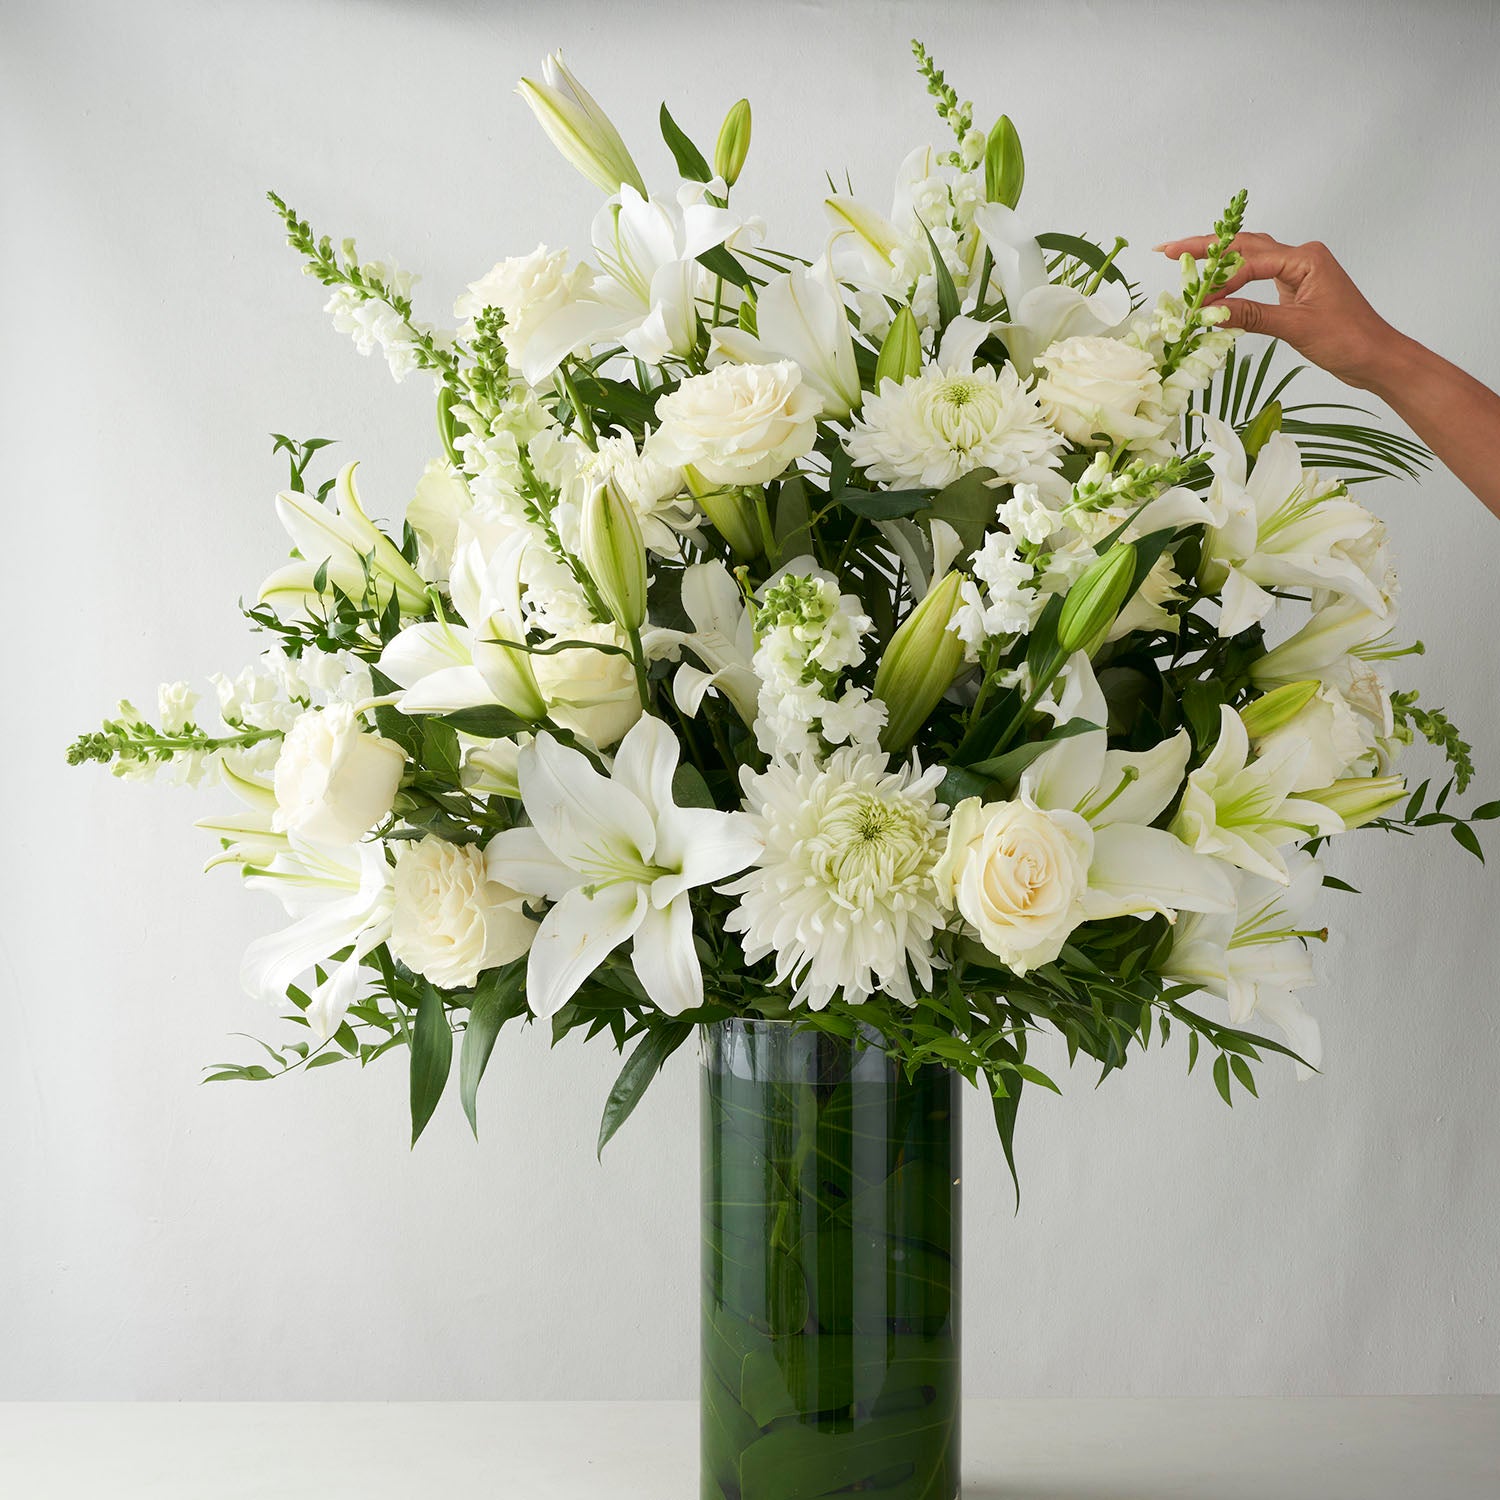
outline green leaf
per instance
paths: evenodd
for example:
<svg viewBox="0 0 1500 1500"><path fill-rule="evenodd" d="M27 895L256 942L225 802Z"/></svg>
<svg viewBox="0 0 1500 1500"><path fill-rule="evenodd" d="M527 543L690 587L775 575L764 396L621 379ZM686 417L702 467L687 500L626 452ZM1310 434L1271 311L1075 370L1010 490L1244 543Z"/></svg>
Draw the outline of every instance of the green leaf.
<svg viewBox="0 0 1500 1500"><path fill-rule="evenodd" d="M672 153L678 169L683 178L702 183L709 182L714 175L711 168L701 152L675 122L664 101L661 106L659 118L662 136Z"/></svg>
<svg viewBox="0 0 1500 1500"><path fill-rule="evenodd" d="M948 485L935 496L929 510L929 520L945 520L954 528L967 550L972 551L980 544L984 531L993 525L999 494L988 482L996 476L993 469L983 467L970 471Z"/></svg>
<svg viewBox="0 0 1500 1500"><path fill-rule="evenodd" d="M751 275L724 245L716 245L701 253L696 259L713 274L732 284L746 290L756 285L756 278ZM656 400L663 393L659 390L652 393L652 401ZM742 305L742 311L751 305L747 302Z"/></svg>
<svg viewBox="0 0 1500 1500"><path fill-rule="evenodd" d="M526 1007L523 987L526 964L523 958L505 968L485 973L478 985L463 1038L460 1059L460 1097L465 1114L477 1139L477 1091L499 1033L505 1023L523 1013Z"/></svg>
<svg viewBox="0 0 1500 1500"><path fill-rule="evenodd" d="M884 520L910 516L926 508L933 495L932 490L895 490L873 491L845 485L830 496L836 503L857 515L874 520Z"/></svg>
<svg viewBox="0 0 1500 1500"><path fill-rule="evenodd" d="M1465 823L1455 821L1450 830L1453 838L1467 851L1484 863L1484 856L1478 838L1473 829Z"/></svg>
<svg viewBox="0 0 1500 1500"><path fill-rule="evenodd" d="M424 722L421 758L422 768L449 785L458 785L461 756L455 727L439 719L428 719Z"/></svg>
<svg viewBox="0 0 1500 1500"><path fill-rule="evenodd" d="M677 1021L665 1021L649 1029L635 1050L626 1061L606 1102L601 1122L596 1153L601 1156L605 1146L633 1111L667 1059L692 1033L693 1025Z"/></svg>
<svg viewBox="0 0 1500 1500"><path fill-rule="evenodd" d="M931 252L939 313L938 337L959 314L961 304L951 274L930 230L919 218Z"/></svg>
<svg viewBox="0 0 1500 1500"><path fill-rule="evenodd" d="M672 778L672 792L674 800L679 807L703 808L712 809L717 806L701 772L689 762L679 765Z"/></svg>
<svg viewBox="0 0 1500 1500"><path fill-rule="evenodd" d="M533 727L530 722L497 705L483 705L456 710L429 721L447 726L456 731L478 738L489 739L508 738Z"/></svg>
<svg viewBox="0 0 1500 1500"><path fill-rule="evenodd" d="M453 1039L442 995L426 980L420 981L420 996L413 1028L410 1065L410 1103L413 1147L429 1121L445 1088L452 1061Z"/></svg>
<svg viewBox="0 0 1500 1500"><path fill-rule="evenodd" d="M1500 801L1491 801L1476 808L1469 815L1469 821L1482 821L1500 818Z"/></svg>
<svg viewBox="0 0 1500 1500"><path fill-rule="evenodd" d="M812 551L809 501L805 482L800 476L782 482L777 489L773 534L779 558L793 558Z"/></svg>
<svg viewBox="0 0 1500 1500"><path fill-rule="evenodd" d="M1068 721L1043 738L1020 745L1002 755L978 762L966 769L974 775L989 778L1005 787L1012 787L1031 763L1058 741L1103 727L1086 720L1076 718Z"/></svg>
<svg viewBox="0 0 1500 1500"><path fill-rule="evenodd" d="M1232 1106L1229 1064L1229 1059L1227 1055L1221 1054L1216 1060L1213 1067L1213 1078L1216 1088L1226 1104Z"/></svg>
<svg viewBox="0 0 1500 1500"><path fill-rule="evenodd" d="M1230 1058L1230 1066L1235 1077L1253 1097L1259 1097L1255 1084L1253 1073L1247 1061L1242 1057L1237 1055Z"/></svg>
<svg viewBox="0 0 1500 1500"><path fill-rule="evenodd" d="M1037 243L1042 249L1061 253L1088 266L1097 273L1104 266L1103 279L1115 282L1128 289L1132 289L1130 281L1117 265L1108 261L1108 252L1098 245L1081 237L1060 232L1045 232L1036 236Z"/></svg>

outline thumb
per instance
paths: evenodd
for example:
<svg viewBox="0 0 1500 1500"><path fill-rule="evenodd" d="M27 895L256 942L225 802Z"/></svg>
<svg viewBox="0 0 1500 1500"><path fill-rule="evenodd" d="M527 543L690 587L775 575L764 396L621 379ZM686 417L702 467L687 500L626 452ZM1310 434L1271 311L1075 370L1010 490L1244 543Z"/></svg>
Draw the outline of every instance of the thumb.
<svg viewBox="0 0 1500 1500"><path fill-rule="evenodd" d="M1242 298L1224 298L1212 304L1227 309L1229 313L1225 326L1290 342L1295 320L1296 308Z"/></svg>

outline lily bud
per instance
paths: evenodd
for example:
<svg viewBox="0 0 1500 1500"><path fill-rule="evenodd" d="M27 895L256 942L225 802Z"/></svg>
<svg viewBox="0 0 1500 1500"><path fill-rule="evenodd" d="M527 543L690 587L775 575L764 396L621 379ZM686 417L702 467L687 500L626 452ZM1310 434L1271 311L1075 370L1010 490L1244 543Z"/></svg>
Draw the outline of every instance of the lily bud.
<svg viewBox="0 0 1500 1500"><path fill-rule="evenodd" d="M880 742L888 752L905 750L959 673L964 661L964 644L948 626L961 602L961 574L949 571L920 601L896 631L877 669L873 693L885 703L889 714Z"/></svg>
<svg viewBox="0 0 1500 1500"><path fill-rule="evenodd" d="M1131 590L1136 566L1136 549L1133 543L1116 543L1075 581L1064 600L1057 627L1057 646L1066 657L1081 649L1091 655L1104 640Z"/></svg>
<svg viewBox="0 0 1500 1500"><path fill-rule="evenodd" d="M714 159L715 173L729 186L733 186L741 172L747 156L751 137L751 110L748 100L742 98L732 106L725 118L716 143Z"/></svg>
<svg viewBox="0 0 1500 1500"><path fill-rule="evenodd" d="M610 614L625 631L638 631L646 617L647 582L645 548L641 528L633 507L622 497L612 482L597 485L584 504L580 527L582 560Z"/></svg>
<svg viewBox="0 0 1500 1500"><path fill-rule="evenodd" d="M570 163L608 194L617 193L623 185L629 185L645 196L645 184L620 135L603 110L566 67L559 52L548 55L544 63L544 81L522 78L516 88L556 147Z"/></svg>
<svg viewBox="0 0 1500 1500"><path fill-rule="evenodd" d="M899 383L914 377L920 372L922 356L920 331L911 307L905 305L895 315L878 355L875 374L875 387L878 392L883 380L888 378Z"/></svg>
<svg viewBox="0 0 1500 1500"><path fill-rule="evenodd" d="M1404 776L1392 775L1383 777L1357 777L1340 779L1321 789L1298 792L1297 797L1317 802L1331 810L1344 820L1346 830L1351 830L1382 816L1407 796L1407 789Z"/></svg>
<svg viewBox="0 0 1500 1500"><path fill-rule="evenodd" d="M1272 435L1281 430L1283 410L1281 402L1272 401L1260 412L1244 433L1242 441L1247 457L1254 458Z"/></svg>
<svg viewBox="0 0 1500 1500"><path fill-rule="evenodd" d="M1294 719L1318 692L1321 683L1316 679L1288 683L1262 695L1240 711L1239 716L1250 738L1255 741Z"/></svg>
<svg viewBox="0 0 1500 1500"><path fill-rule="evenodd" d="M737 557L749 561L761 553L764 543L751 505L742 491L716 486L690 465L683 470L688 487L712 523Z"/></svg>
<svg viewBox="0 0 1500 1500"><path fill-rule="evenodd" d="M1014 209L1020 199L1025 175L1024 158L1018 134L1008 116L1002 115L991 130L987 139L984 161L987 199Z"/></svg>

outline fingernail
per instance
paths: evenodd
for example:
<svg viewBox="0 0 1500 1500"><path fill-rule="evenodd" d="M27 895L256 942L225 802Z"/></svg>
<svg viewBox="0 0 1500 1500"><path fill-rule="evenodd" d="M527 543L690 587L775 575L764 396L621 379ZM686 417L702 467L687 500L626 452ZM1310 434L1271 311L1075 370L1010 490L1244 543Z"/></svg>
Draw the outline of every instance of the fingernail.
<svg viewBox="0 0 1500 1500"><path fill-rule="evenodd" d="M1166 250L1167 246L1166 242L1152 246L1153 251L1161 252Z"/></svg>

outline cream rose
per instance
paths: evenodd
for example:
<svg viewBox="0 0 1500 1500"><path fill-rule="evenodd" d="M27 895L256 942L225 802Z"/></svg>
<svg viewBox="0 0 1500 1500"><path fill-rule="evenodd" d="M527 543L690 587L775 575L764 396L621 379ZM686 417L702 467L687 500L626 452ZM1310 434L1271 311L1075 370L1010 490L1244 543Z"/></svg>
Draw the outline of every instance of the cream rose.
<svg viewBox="0 0 1500 1500"><path fill-rule="evenodd" d="M511 363L521 369L529 384L537 385L572 349L571 330L561 327L576 304L590 291L594 275L586 265L570 265L567 251L551 251L542 243L529 256L508 258L497 265L456 300L453 314L464 321L463 334L473 336L474 322L487 307L499 308L506 319L500 335Z"/></svg>
<svg viewBox="0 0 1500 1500"><path fill-rule="evenodd" d="M1025 795L1014 801L985 804L976 798L965 799L952 812L946 848L934 871L941 903L957 911L974 929L983 945L1019 975L1055 959L1072 930L1083 918L1082 903L1093 853L1093 833L1086 821L1074 812L1041 810Z"/></svg>
<svg viewBox="0 0 1500 1500"><path fill-rule="evenodd" d="M1084 446L1098 446L1097 433L1114 442L1132 442L1157 435L1162 427L1160 377L1150 354L1120 340L1102 336L1075 336L1052 343L1036 360L1041 372L1034 393L1048 422L1074 442Z"/></svg>
<svg viewBox="0 0 1500 1500"><path fill-rule="evenodd" d="M767 364L725 364L703 375L692 377L657 401L656 412L660 425L651 442L656 462L692 468L709 483L728 486L752 486L767 483L813 447L821 399L803 383L799 367L788 360Z"/></svg>
<svg viewBox="0 0 1500 1500"><path fill-rule="evenodd" d="M580 648L529 657L539 689L546 701L547 713L555 723L583 737L600 749L607 749L621 739L643 712L633 665L628 655ZM615 625L602 623L568 629L566 638L622 647L627 643Z"/></svg>
<svg viewBox="0 0 1500 1500"><path fill-rule="evenodd" d="M477 845L458 845L431 835L400 849L393 877L394 908L390 941L391 952L406 965L441 987L470 987L481 972L507 964L528 951L537 925L525 915L522 895L487 876L484 853Z"/></svg>
<svg viewBox="0 0 1500 1500"><path fill-rule="evenodd" d="M273 784L276 801L274 828L317 842L347 846L357 841L390 813L406 759L400 745L367 731L349 703L338 703L301 714L286 734L274 769Z"/></svg>

